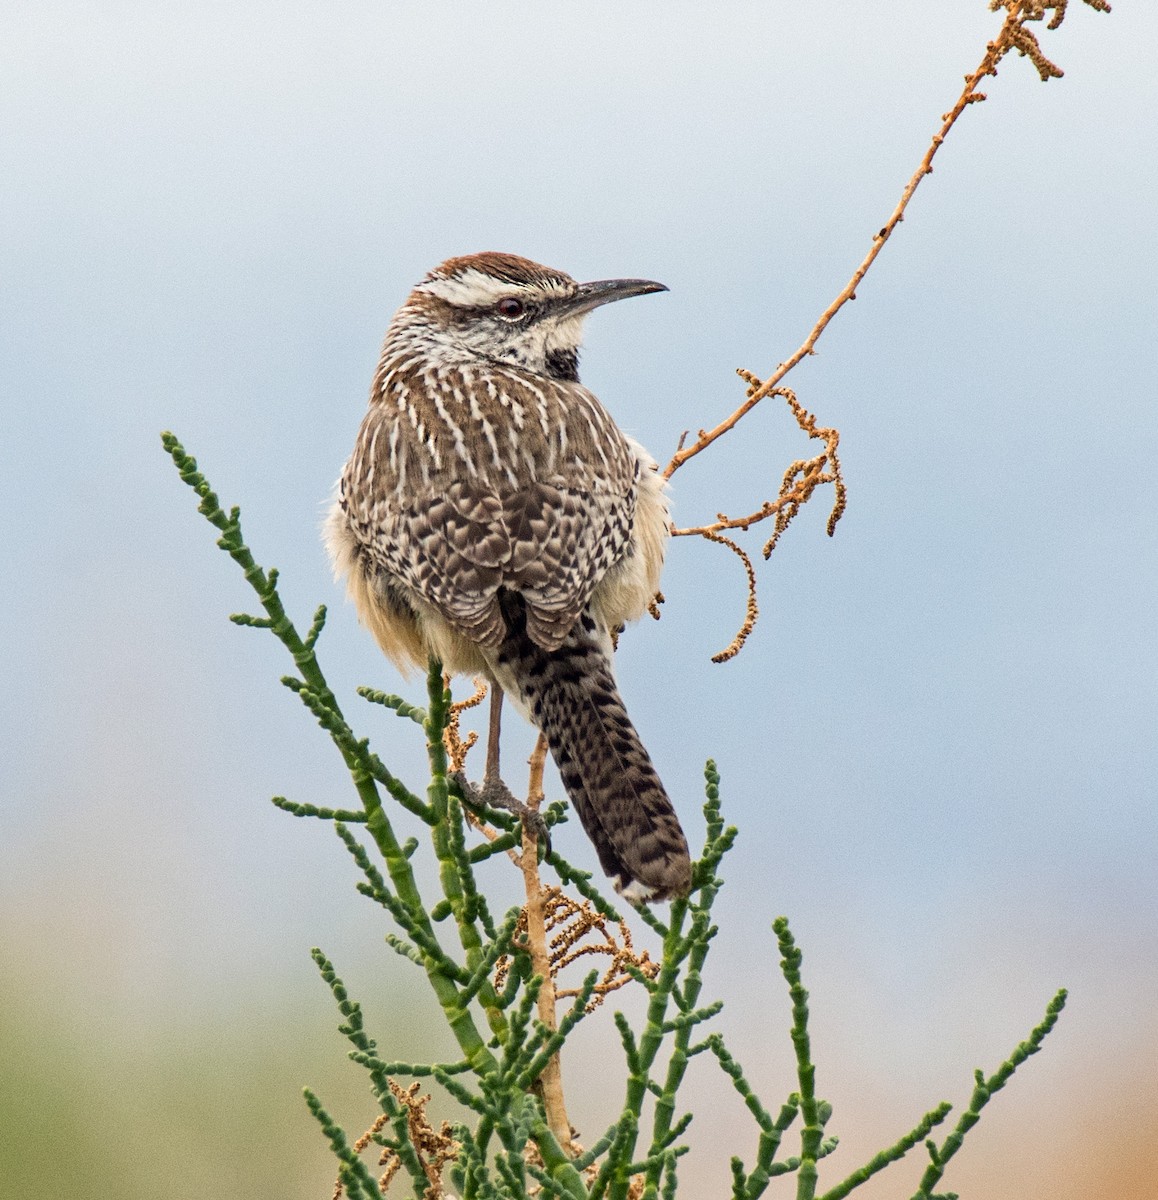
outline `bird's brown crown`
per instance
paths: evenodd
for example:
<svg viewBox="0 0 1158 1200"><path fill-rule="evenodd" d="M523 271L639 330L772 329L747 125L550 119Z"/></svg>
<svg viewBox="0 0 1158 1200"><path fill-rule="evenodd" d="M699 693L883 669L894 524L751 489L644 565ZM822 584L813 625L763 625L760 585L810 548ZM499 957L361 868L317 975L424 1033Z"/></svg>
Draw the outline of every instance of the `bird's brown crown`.
<svg viewBox="0 0 1158 1200"><path fill-rule="evenodd" d="M572 291L577 285L575 280L564 272L540 264L521 256L500 252L488 251L448 259L430 271L423 282L460 277L470 272L478 272L517 286L562 286Z"/></svg>

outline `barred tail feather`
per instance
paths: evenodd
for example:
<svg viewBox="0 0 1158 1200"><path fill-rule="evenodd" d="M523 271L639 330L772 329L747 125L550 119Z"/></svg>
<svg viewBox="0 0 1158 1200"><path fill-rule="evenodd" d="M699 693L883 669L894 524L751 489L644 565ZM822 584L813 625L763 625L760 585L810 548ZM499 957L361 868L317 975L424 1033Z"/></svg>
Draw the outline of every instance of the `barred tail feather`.
<svg viewBox="0 0 1158 1200"><path fill-rule="evenodd" d="M691 864L687 842L670 800L625 709L593 622L585 614L558 650L546 652L528 637L522 601L508 595L500 600L509 630L494 663L500 684L522 702L545 737L568 794L605 872L630 899L668 899L688 893L691 882Z"/></svg>

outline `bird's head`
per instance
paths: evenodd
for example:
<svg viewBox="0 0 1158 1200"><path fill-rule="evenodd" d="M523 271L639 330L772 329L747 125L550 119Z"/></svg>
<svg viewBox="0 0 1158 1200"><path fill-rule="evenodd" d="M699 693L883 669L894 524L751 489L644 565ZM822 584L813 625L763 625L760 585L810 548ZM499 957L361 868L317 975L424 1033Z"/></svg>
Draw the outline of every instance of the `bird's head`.
<svg viewBox="0 0 1158 1200"><path fill-rule="evenodd" d="M479 358L510 365L557 379L578 380L578 355L584 317L596 307L615 300L667 290L661 283L637 279L619 279L580 283L564 273L515 255L489 252L447 259L416 286L391 327L455 357Z"/></svg>

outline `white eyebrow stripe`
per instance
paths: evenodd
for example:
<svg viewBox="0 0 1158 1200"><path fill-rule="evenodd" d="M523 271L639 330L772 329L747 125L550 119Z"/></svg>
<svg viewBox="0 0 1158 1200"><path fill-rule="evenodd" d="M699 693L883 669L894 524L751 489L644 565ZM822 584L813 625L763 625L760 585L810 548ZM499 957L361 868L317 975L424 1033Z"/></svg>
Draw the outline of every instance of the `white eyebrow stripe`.
<svg viewBox="0 0 1158 1200"><path fill-rule="evenodd" d="M465 307L482 307L492 304L503 296L526 292L528 287L493 277L473 267L456 276L431 280L419 285L418 290L431 294L453 305Z"/></svg>
<svg viewBox="0 0 1158 1200"><path fill-rule="evenodd" d="M532 284L515 282L497 277L472 267L453 276L436 278L422 282L416 290L435 296L453 305L461 307L485 307L493 304L502 297L517 294L561 298L570 295L572 289L565 284L544 279Z"/></svg>

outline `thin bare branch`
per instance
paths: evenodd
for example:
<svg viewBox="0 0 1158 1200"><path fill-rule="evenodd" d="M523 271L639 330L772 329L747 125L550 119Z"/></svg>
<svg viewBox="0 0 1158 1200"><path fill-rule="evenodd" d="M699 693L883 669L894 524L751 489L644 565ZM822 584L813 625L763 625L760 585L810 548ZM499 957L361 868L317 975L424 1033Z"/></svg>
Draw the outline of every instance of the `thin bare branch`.
<svg viewBox="0 0 1158 1200"><path fill-rule="evenodd" d="M798 349L763 380L744 368L737 371L747 384L744 402L711 430L701 429L689 446L687 429L680 435L676 450L663 472L665 479L730 431L763 400L775 394L784 397L802 430L811 438L824 439L825 449L813 458L793 461L784 473L777 499L764 501L757 509L741 517L718 513L715 521L673 530L673 536L701 536L727 546L743 559L748 578L747 617L735 640L712 661L721 662L733 657L742 647L756 620L756 583L750 560L737 543L721 535L724 530L747 531L752 525L774 517L774 530L762 549L766 560L790 523L821 485L833 484L834 500L826 528L830 537L847 506L847 493L837 452L839 433L835 428L817 426L816 418L799 403L794 393L781 382L805 358L815 353L816 344L837 313L856 296L859 286L902 219L923 178L932 173L935 156L965 109L987 98L978 88L985 77L996 75L999 62L1013 50L1030 59L1043 82L1064 73L1044 55L1036 35L1027 25L1050 17L1046 29L1056 29L1063 22L1069 0L989 0L990 11L1006 10L1002 26L973 72L966 76L963 90L952 108L941 116L941 124L886 222L873 236L869 249L843 289L822 313ZM1089 7L1105 13L1111 9L1106 0L1083 0Z"/></svg>
<svg viewBox="0 0 1158 1200"><path fill-rule="evenodd" d="M542 978L537 1004L539 1019L551 1032L557 1029L556 994L546 936L545 890L539 874L538 839L532 822L524 821L522 850L520 860L524 878L526 904L524 909L526 944L534 973ZM556 1053L551 1058L536 1082L551 1131L565 1152L571 1154L572 1128L565 1107L560 1056ZM527 806L537 812L544 798L543 776L547 754L547 739L540 733L529 760Z"/></svg>
<svg viewBox="0 0 1158 1200"><path fill-rule="evenodd" d="M1064 18L1067 0L1051 4L1036 0L991 0L991 10L1006 8L1006 16L997 37L989 43L976 69L965 77L965 85L956 103L942 118L942 123L887 221L873 236L870 248L844 288L824 311L798 349L755 389L750 388L746 399L733 413L710 430L702 431L692 445L684 445L684 437L663 472L665 479L729 431L767 396L774 394L782 379L806 357L814 353L814 348L830 322L844 305L855 298L857 289L893 232L903 219L907 208L922 180L933 171L934 158L958 119L969 106L987 98L976 89L985 77L996 75L998 65L1008 52L1015 50L1030 58L1042 79L1061 76L1062 72L1043 55L1035 36L1025 26L1026 22L1040 21L1050 9L1054 14L1048 28L1056 28ZM1109 11L1109 5L1103 0L1086 0L1087 4L1100 11Z"/></svg>

